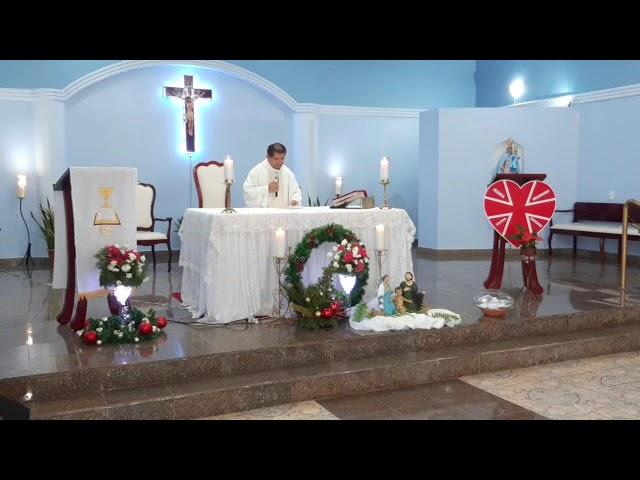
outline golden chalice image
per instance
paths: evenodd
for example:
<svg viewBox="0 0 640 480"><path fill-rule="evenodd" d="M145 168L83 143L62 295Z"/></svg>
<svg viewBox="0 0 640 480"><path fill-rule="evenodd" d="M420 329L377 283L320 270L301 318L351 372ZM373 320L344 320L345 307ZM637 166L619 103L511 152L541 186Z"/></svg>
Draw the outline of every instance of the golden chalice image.
<svg viewBox="0 0 640 480"><path fill-rule="evenodd" d="M121 223L117 213L113 210L109 204L109 199L113 192L113 188L109 187L98 187L99 194L103 199L103 204L99 211L95 213L93 225L100 226L101 232L107 234L111 232L111 228L108 226L121 225Z"/></svg>

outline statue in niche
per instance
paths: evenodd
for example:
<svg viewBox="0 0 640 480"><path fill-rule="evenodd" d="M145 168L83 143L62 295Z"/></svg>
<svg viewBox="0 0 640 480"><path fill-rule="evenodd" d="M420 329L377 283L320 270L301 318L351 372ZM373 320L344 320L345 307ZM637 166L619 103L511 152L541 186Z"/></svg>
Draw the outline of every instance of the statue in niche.
<svg viewBox="0 0 640 480"><path fill-rule="evenodd" d="M510 138L506 142L506 147L504 152L500 157L497 165L494 171L494 179L497 174L512 174L523 173L523 165L521 151L521 147Z"/></svg>

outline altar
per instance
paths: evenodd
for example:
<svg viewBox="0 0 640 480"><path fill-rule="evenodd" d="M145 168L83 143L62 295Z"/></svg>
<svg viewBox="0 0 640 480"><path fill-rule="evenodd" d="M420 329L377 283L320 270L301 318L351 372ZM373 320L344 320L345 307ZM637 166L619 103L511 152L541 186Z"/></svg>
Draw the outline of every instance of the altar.
<svg viewBox="0 0 640 480"><path fill-rule="evenodd" d="M274 302L273 292L278 286L277 272L273 261L275 243L274 233L279 227L286 231L287 247L293 248L310 229L333 223L339 224L351 230L373 253L376 225L383 224L385 229L385 244L388 251L382 267L383 273L390 275L392 283L397 284L404 278L404 272L413 271L411 248L416 232L415 226L406 211L401 209L332 209L328 207L305 207L296 209L252 208L238 208L236 214L223 214L221 209L191 208L186 211L179 232L181 247L179 266L183 267L181 294L193 317L204 323L222 324L255 316L271 315ZM317 278L328 261L323 249L307 265L303 276L307 280ZM365 299L376 295L377 280L380 274L372 257L370 268L370 280L366 288Z"/></svg>

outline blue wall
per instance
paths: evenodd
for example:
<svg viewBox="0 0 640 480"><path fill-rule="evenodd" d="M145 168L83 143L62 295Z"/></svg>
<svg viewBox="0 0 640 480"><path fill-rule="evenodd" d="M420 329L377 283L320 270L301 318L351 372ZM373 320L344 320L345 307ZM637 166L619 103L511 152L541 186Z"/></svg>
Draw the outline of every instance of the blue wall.
<svg viewBox="0 0 640 480"><path fill-rule="evenodd" d="M640 61L636 60L482 60L477 62L475 77L476 89L476 106L483 107L503 106L514 102L507 88L516 77L522 77L525 83L526 91L520 102L586 92L640 83Z"/></svg>
<svg viewBox="0 0 640 480"><path fill-rule="evenodd" d="M304 60L241 60L229 62L247 69L265 78L278 86L299 102L338 105L409 108L466 107L475 105L475 88L474 79L475 61L454 61L438 60L434 61ZM82 76L117 61L70 60L46 61L18 61L0 61L0 88L62 88Z"/></svg>
<svg viewBox="0 0 640 480"><path fill-rule="evenodd" d="M437 119L438 125L433 127L434 115L421 115L420 120L428 124L430 141L420 141L420 157L421 173L419 177L421 202L435 204L437 212L433 214L433 208L421 209L419 215L420 228L418 244L422 247L444 249L488 249L492 246L493 230L486 219L483 209L482 198L489 183L497 160L493 155L495 147L511 136L524 146L524 171L531 173L547 173L547 182L554 188L560 205L570 202L577 196L577 182L578 160L577 156L578 118L576 112L565 108L526 108L504 109L500 108L484 109L471 108L467 109L441 109ZM438 143L437 166L433 166L433 144L436 137ZM427 191L434 188L433 175L437 175L437 194ZM563 240L558 239L556 246L564 247Z"/></svg>

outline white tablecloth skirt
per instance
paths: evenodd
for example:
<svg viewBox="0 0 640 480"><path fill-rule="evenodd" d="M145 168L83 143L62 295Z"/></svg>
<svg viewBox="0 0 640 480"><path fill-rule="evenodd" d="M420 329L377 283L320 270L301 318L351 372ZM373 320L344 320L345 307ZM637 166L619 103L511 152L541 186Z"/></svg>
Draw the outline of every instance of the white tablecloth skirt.
<svg viewBox="0 0 640 480"><path fill-rule="evenodd" d="M331 209L326 206L294 209L237 209L238 214L222 214L220 209L187 209L179 233L181 240L180 264L183 268L181 295L192 314L202 322L220 324L260 315L271 315L275 301L273 294L278 285L276 272L273 260L274 232L280 226L287 232L287 244L293 250L299 241L312 229L332 223L340 224L353 231L365 245L370 255L370 273L365 298L375 295L379 274L374 255L375 226L380 223L384 224L388 253L382 268L383 273L391 275L391 285L399 284L404 278L404 273L413 270L411 251L416 229L406 211L399 209ZM324 245L314 251L305 269L303 278L306 283L317 280L328 261L325 253L332 245Z"/></svg>

